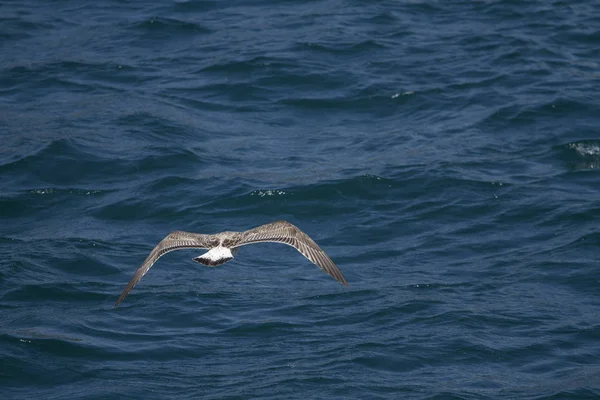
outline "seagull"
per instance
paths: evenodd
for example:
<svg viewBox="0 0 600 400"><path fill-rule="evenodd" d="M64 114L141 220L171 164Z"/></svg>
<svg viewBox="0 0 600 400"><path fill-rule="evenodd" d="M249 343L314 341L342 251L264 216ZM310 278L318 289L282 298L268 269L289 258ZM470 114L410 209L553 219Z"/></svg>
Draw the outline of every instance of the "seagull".
<svg viewBox="0 0 600 400"><path fill-rule="evenodd" d="M233 259L239 251L240 246L263 242L273 242L286 244L293 247L322 270L346 286L348 285L341 272L331 259L308 235L292 224L284 220L280 220L242 232L227 231L214 234L203 234L180 231L174 231L159 242L133 276L125 288L114 306L115 309L125 298L159 258L169 252L182 249L210 249L205 254L192 259L195 261L210 267L217 267Z"/></svg>

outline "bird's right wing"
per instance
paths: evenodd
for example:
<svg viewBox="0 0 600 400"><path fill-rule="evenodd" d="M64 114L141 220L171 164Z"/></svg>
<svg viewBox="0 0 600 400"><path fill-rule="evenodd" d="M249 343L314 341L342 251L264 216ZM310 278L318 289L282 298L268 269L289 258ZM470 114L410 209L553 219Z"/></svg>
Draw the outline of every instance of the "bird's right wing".
<svg viewBox="0 0 600 400"><path fill-rule="evenodd" d="M190 248L210 248L214 243L215 239L213 235L208 235L179 231L174 231L159 242L136 272L122 292L114 307L116 308L149 270L152 266L160 257L169 252L176 250Z"/></svg>

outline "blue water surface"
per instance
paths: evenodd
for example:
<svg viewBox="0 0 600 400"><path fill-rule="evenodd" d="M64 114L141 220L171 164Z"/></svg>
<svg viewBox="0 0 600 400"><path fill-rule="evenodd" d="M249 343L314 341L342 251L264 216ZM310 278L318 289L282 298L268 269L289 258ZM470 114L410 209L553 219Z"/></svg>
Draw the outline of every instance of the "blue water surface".
<svg viewBox="0 0 600 400"><path fill-rule="evenodd" d="M228 1L7 1L0 5L0 389L2 399L596 399L600 398L600 4L596 1L468 1L252 0ZM219 268L207 268L190 260L204 251L182 250L163 257L117 309L112 307L128 281L155 245L173 229L205 233L247 229L280 219L288 220L309 234L334 259L350 285L345 288L290 247L279 244L246 245L235 259Z"/></svg>

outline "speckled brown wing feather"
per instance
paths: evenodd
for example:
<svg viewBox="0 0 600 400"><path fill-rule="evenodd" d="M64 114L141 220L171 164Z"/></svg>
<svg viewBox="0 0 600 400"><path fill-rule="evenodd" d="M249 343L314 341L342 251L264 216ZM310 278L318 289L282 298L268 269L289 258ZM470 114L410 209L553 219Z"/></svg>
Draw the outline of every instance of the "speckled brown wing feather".
<svg viewBox="0 0 600 400"><path fill-rule="evenodd" d="M152 251L139 268L124 289L122 293L114 306L115 308L119 305L159 258L169 252L176 250L188 248L209 248L217 244L218 242L214 235L207 235L178 231L174 231L163 239Z"/></svg>
<svg viewBox="0 0 600 400"><path fill-rule="evenodd" d="M316 265L322 270L333 277L344 285L348 285L341 272L336 265L331 259L308 235L292 224L286 221L278 221L267 224L243 232L239 242L234 247L261 242L275 242L290 245L296 249L309 260Z"/></svg>

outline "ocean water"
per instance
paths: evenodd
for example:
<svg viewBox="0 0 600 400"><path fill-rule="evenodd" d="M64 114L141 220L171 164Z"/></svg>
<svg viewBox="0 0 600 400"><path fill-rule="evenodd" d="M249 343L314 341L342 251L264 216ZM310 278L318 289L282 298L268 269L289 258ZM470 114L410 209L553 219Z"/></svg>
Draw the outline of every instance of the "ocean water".
<svg viewBox="0 0 600 400"><path fill-rule="evenodd" d="M596 1L368 1L352 0L278 1L7 1L0 4L0 398L6 399L599 399L600 391L600 4ZM162 257L118 308L112 308L127 282L154 246L173 229L205 233L246 229L280 219L289 220L313 237L338 265L350 285L345 288L286 245L268 244L246 245L235 259L219 268L207 268L190 260L203 251L181 250Z"/></svg>

